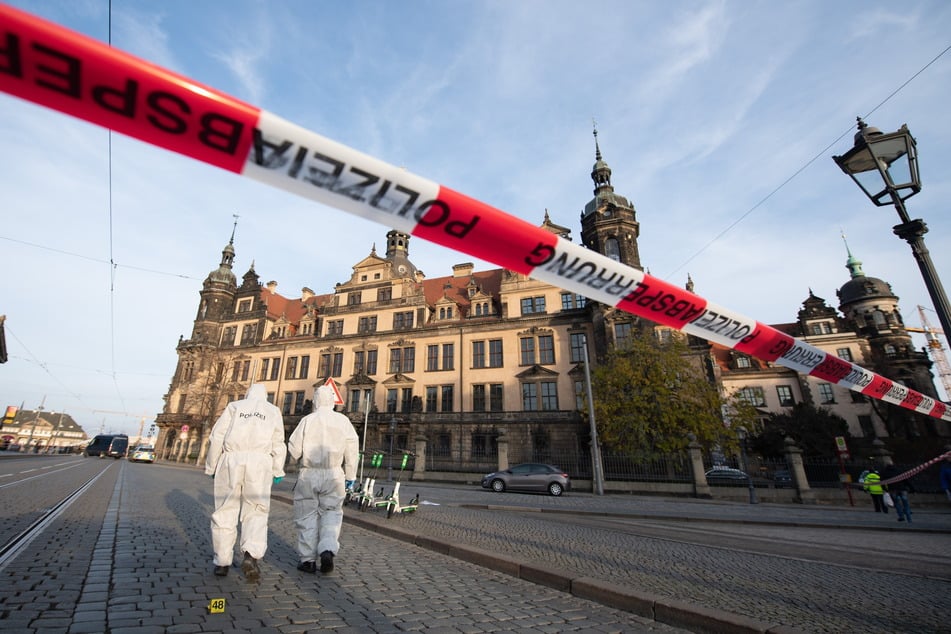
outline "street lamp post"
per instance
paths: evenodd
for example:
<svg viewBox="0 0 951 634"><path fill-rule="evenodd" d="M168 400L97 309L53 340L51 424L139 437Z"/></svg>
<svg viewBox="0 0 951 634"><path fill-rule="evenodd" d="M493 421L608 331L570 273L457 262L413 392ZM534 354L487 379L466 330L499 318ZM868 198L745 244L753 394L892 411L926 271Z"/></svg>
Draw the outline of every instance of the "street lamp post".
<svg viewBox="0 0 951 634"><path fill-rule="evenodd" d="M389 428L390 434L388 470L388 481L392 482L393 480L392 476L393 464L394 439L398 421L395 416L390 419Z"/></svg>
<svg viewBox="0 0 951 634"><path fill-rule="evenodd" d="M742 465L743 471L747 477L749 496L749 504L758 504L756 493L751 474L749 472L747 456L747 441L748 435L745 427L737 426L737 433L740 443Z"/></svg>
<svg viewBox="0 0 951 634"><path fill-rule="evenodd" d="M854 138L854 147L843 155L832 157L841 169L853 179L876 206L884 206L891 204L895 207L902 222L893 227L893 232L910 245L942 326L944 333L951 333L951 307L922 236L929 230L922 219L910 219L904 204L905 200L918 193L921 189L917 157L916 143L905 124L896 132L886 134L874 127L870 127L859 117L858 130Z"/></svg>

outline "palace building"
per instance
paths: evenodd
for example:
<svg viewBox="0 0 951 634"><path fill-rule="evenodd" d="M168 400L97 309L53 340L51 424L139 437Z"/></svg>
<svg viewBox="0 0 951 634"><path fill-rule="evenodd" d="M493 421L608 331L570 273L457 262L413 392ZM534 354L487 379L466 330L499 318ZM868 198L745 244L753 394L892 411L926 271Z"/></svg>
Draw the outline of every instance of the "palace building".
<svg viewBox="0 0 951 634"><path fill-rule="evenodd" d="M476 271L470 262L454 265L451 274L428 279L410 258L410 235L391 229L382 255L375 248L353 265L349 280L322 294L305 287L298 298L279 295L276 282L262 283L252 264L239 283L233 270L236 251L233 236L222 252L220 265L204 279L191 336L178 342L179 362L157 421L159 458L202 462L212 425L229 401L243 397L252 381L264 383L270 400L282 410L288 434L309 409L314 386L333 378L345 403L337 408L349 415L367 448L412 449L425 438L427 469L463 462L492 462L500 437L506 439L513 461L544 460L552 451L588 453L589 427L583 412L585 342L593 364L614 346L623 345L640 318L506 269ZM840 313L810 292L796 321L775 327L937 399L927 355L914 349L889 284L864 274L860 263L848 253L849 278L838 292ZM853 436L947 435L946 424L870 400L845 389L692 337L693 353L706 357L709 376L726 395L737 391L765 415L804 401L830 408L848 421ZM580 235L584 246L640 270L639 228L633 203L613 190L610 168L602 158L595 131L594 197L582 208ZM571 230L552 223L546 210L541 227L569 239Z"/></svg>

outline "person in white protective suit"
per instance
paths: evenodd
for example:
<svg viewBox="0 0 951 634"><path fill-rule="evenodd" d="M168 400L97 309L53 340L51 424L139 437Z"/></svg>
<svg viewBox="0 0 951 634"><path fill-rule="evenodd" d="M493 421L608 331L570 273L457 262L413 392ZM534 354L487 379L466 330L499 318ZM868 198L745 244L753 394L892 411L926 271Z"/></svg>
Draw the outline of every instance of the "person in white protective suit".
<svg viewBox="0 0 951 634"><path fill-rule="evenodd" d="M299 570L315 574L317 568L316 561L319 552L321 572L326 574L333 570L335 556L339 549L339 537L342 525L346 482L355 480L358 457L358 437L350 420L344 415L334 411L334 389L330 386L324 385L317 388L314 395L315 411L303 418L289 438L288 447L292 460L301 459L300 469L294 491L294 513L298 534Z"/></svg>
<svg viewBox="0 0 951 634"><path fill-rule="evenodd" d="M283 479L286 454L283 420L280 409L268 402L264 384L253 383L249 388L245 399L230 402L214 425L206 458L205 473L214 478L215 509L211 517L211 528L215 575L226 576L232 562L240 518L240 548L244 555L241 570L250 581L260 576L258 562L266 553L271 487Z"/></svg>

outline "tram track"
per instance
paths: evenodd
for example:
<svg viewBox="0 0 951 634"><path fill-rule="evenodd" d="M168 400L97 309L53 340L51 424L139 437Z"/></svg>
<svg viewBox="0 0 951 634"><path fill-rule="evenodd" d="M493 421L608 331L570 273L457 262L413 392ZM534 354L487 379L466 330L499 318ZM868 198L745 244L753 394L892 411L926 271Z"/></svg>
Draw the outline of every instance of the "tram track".
<svg viewBox="0 0 951 634"><path fill-rule="evenodd" d="M78 487L70 488L65 495L58 495L51 500L37 500L41 508L19 509L19 514L12 523L4 527L2 536L3 542L0 546L0 572L38 537L58 518L88 491L108 471L108 467L90 476ZM9 483L3 486L11 486L42 477L58 475L72 468L66 468L41 474ZM24 521L30 522L21 530Z"/></svg>

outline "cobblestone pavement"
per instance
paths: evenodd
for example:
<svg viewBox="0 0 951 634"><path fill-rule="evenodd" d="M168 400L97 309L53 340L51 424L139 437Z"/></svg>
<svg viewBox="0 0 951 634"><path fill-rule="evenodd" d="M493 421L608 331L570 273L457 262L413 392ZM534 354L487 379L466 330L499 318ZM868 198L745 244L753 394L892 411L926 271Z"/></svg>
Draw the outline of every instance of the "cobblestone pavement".
<svg viewBox="0 0 951 634"><path fill-rule="evenodd" d="M402 500L420 492L422 504L416 513L385 519L381 512L347 510L347 521L442 550L446 544L463 544L491 554L493 558L550 567L568 580L592 578L616 585L635 597L691 604L674 622L689 626L690 613L720 615L729 626L731 614L750 620L734 619L738 631L755 631L777 626L813 632L947 632L951 592L951 508L913 508L914 525L898 524L895 515L874 514L863 495L857 497L857 506L755 505L694 500L574 493L560 497L506 493L499 495L478 488L404 483ZM691 532L704 538L704 544L691 543ZM563 511L576 518L566 523Z"/></svg>
<svg viewBox="0 0 951 634"><path fill-rule="evenodd" d="M226 578L212 575L209 518L213 505L210 480L196 469L162 465L133 464L123 461L103 466L108 470L81 500L67 509L48 529L0 571L0 629L5 633L81 634L106 631L110 634L217 632L410 632L682 632L686 631L426 549L349 524L344 527L336 570L328 576L297 572L296 536L290 505L277 500L272 504L268 553L261 563L262 581L249 584L235 566ZM225 599L224 613L212 614L208 610L213 599Z"/></svg>

